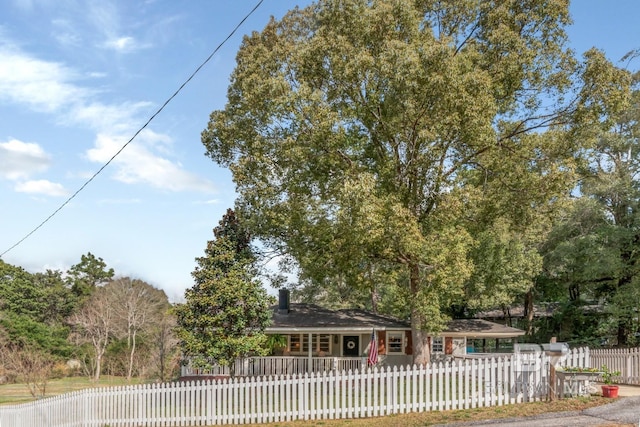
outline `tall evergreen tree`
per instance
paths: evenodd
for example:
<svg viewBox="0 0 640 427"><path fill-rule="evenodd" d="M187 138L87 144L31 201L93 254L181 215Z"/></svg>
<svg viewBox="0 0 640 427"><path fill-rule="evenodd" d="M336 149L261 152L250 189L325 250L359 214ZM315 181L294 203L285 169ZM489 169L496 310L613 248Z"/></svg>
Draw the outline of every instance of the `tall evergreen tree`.
<svg viewBox="0 0 640 427"><path fill-rule="evenodd" d="M114 276L114 272L113 268L107 269L107 265L101 257L97 257L90 252L85 255L82 255L79 263L74 265L69 269L67 280L73 292L81 302L89 296L90 296L97 286L105 284L111 280Z"/></svg>
<svg viewBox="0 0 640 427"><path fill-rule="evenodd" d="M234 364L236 359L253 354L266 354L265 346L266 336L263 331L271 319L266 292L256 277L255 258L250 246L250 237L236 216L234 210L229 209L214 231L215 239L208 242L204 256L196 259L198 265L192 274L196 284L185 292L185 302L175 307L177 319L177 334L184 357L188 357L194 366L206 367L213 363L230 366L231 376L235 375Z"/></svg>

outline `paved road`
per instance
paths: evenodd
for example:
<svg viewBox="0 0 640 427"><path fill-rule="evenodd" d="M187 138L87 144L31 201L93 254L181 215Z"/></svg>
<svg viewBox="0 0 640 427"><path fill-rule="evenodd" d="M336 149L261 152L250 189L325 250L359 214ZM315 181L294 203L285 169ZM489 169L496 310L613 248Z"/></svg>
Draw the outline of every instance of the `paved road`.
<svg viewBox="0 0 640 427"><path fill-rule="evenodd" d="M580 426L586 427L601 426L640 426L640 396L632 396L630 397L620 397L610 404L600 406L581 411L575 411L543 414L538 416L462 423L446 424L447 427L467 426L482 427L496 426L499 427L553 427L557 426L561 427Z"/></svg>

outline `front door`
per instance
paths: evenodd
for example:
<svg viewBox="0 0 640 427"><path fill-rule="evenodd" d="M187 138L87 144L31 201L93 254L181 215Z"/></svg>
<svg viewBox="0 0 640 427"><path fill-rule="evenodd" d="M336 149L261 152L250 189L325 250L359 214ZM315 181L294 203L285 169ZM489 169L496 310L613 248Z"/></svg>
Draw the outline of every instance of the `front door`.
<svg viewBox="0 0 640 427"><path fill-rule="evenodd" d="M359 336L343 336L343 356L348 357L356 357L360 355L359 346Z"/></svg>

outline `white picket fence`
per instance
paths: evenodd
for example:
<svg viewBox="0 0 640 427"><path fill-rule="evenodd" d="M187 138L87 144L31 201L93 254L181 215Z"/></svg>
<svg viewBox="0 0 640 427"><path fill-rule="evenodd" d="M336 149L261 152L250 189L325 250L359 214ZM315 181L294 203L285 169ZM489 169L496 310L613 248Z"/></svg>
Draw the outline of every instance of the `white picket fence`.
<svg viewBox="0 0 640 427"><path fill-rule="evenodd" d="M640 385L640 348L627 348L625 349L596 349L590 350L591 364L592 367L600 367L605 364L610 371L618 371L621 373L619 377L614 377L615 382L634 385Z"/></svg>
<svg viewBox="0 0 640 427"><path fill-rule="evenodd" d="M523 359L521 355L507 355L496 358L455 360L423 366L387 369L368 369L362 372L328 372L295 376L246 377L202 382L182 382L135 386L87 389L23 404L0 407L0 427L103 427L130 426L134 427L215 425L259 423L306 420L360 418L401 413L486 407L545 399L548 393L549 358L542 353ZM566 366L589 366L589 349L579 349L571 352L562 364Z"/></svg>

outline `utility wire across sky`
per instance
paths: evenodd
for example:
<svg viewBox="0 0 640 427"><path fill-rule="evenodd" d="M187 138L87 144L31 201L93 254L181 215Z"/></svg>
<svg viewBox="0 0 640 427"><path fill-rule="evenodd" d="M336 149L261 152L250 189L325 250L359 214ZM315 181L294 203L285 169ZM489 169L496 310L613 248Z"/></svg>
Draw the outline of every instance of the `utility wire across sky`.
<svg viewBox="0 0 640 427"><path fill-rule="evenodd" d="M179 87L134 134L107 162L103 165L77 190L46 218L38 225L14 244L0 254L0 258L18 246L48 222L76 197L92 181L130 144L182 90L199 72L213 57L220 49L237 31L252 14L257 10L264 0L259 0L253 8L234 28L229 34L193 72Z"/></svg>

